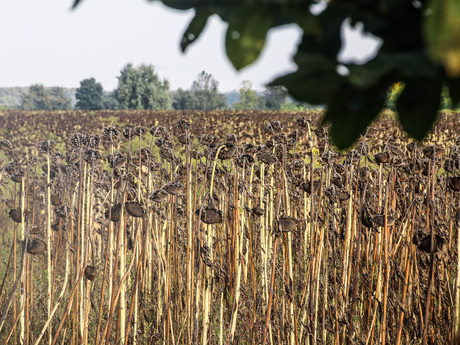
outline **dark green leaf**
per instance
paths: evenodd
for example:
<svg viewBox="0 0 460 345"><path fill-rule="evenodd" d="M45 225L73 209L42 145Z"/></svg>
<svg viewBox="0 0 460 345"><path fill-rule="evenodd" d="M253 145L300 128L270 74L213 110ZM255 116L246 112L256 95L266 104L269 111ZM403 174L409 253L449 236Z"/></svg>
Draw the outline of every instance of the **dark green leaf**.
<svg viewBox="0 0 460 345"><path fill-rule="evenodd" d="M359 137L379 114L385 101L387 91L392 82L389 78L375 86L363 91L344 83L338 91L332 101L329 105L322 123L331 123L330 132L331 138L334 144L340 149L345 149L351 146Z"/></svg>
<svg viewBox="0 0 460 345"><path fill-rule="evenodd" d="M269 85L283 86L287 88L291 96L293 96L297 101L306 102L310 104L324 104L330 101L332 96L340 86L344 78L337 74L335 70L313 70L302 69L276 79Z"/></svg>
<svg viewBox="0 0 460 345"><path fill-rule="evenodd" d="M430 12L425 19L425 35L427 46L432 58L436 61L442 63L449 77L453 78L460 77L460 2L457 0L437 0L430 2Z"/></svg>
<svg viewBox="0 0 460 345"><path fill-rule="evenodd" d="M289 13L289 17L291 18L293 22L300 26L305 34L311 34L320 35L322 30L320 24L318 17L311 14L308 9L308 3L302 5L302 7L293 6L285 9L285 11ZM307 8L303 8L303 6L307 6Z"/></svg>
<svg viewBox="0 0 460 345"><path fill-rule="evenodd" d="M346 66L350 72L348 76L348 80L354 87L359 88L367 88L380 82L381 79L385 77L390 73L395 70L395 66L387 60L379 59L375 59L364 65L357 65L351 64Z"/></svg>
<svg viewBox="0 0 460 345"><path fill-rule="evenodd" d="M396 53L385 52L381 52L373 59L362 65L357 65L351 64L347 65L350 73L348 78L351 84L359 88L366 88L377 83L390 74L397 74L399 79L409 79L415 76L422 76L426 78L432 78L437 74L438 70L430 61L423 50L416 50L415 51L395 52Z"/></svg>
<svg viewBox="0 0 460 345"><path fill-rule="evenodd" d="M226 49L227 55L235 68L239 70L255 61L259 55L264 46L267 33L274 23L275 14L270 6L263 7L259 4L250 4L243 6L238 6L233 10L228 19L229 24L226 35Z"/></svg>
<svg viewBox="0 0 460 345"><path fill-rule="evenodd" d="M297 53L294 57L294 61L301 67L306 67L305 62L309 68L311 57L315 57L315 59L321 58L330 63L331 61L336 65L337 55L340 50L342 44L340 34L341 30L340 26L335 25L336 29L335 31L331 31L326 35L322 33L323 28L319 29L319 33L310 33L304 32L301 43L299 44Z"/></svg>
<svg viewBox="0 0 460 345"><path fill-rule="evenodd" d="M397 109L400 121L405 131L416 139L421 140L424 138L436 120L440 99L442 84L440 79L423 79L415 78L405 82L405 86L403 91L397 101Z"/></svg>
<svg viewBox="0 0 460 345"><path fill-rule="evenodd" d="M163 4L169 7L180 10L186 10L194 8L196 9L204 7L208 7L211 5L223 5L232 1L233 0L229 0L221 1L218 3L212 1L204 0L161 0ZM149 0L152 1L156 1L154 0Z"/></svg>
<svg viewBox="0 0 460 345"><path fill-rule="evenodd" d="M82 0L75 0L72 6L72 9L75 9L79 4L80 2L81 4Z"/></svg>
<svg viewBox="0 0 460 345"><path fill-rule="evenodd" d="M199 36L205 27L207 23L208 19L214 12L209 9L198 9L195 14L194 18L190 22L188 27L184 33L181 42L181 49L183 53L190 44L197 40Z"/></svg>
<svg viewBox="0 0 460 345"><path fill-rule="evenodd" d="M330 46L323 49L322 45L329 45L326 43L322 43L318 42L314 36L304 34L302 40L301 44L299 44L297 53L294 57L294 61L300 68L313 69L334 69L337 64L336 57L339 50L330 52L324 50L330 50Z"/></svg>
<svg viewBox="0 0 460 345"><path fill-rule="evenodd" d="M454 107L457 106L460 101L460 78L455 78L457 79L447 79L447 84L449 91L450 96Z"/></svg>

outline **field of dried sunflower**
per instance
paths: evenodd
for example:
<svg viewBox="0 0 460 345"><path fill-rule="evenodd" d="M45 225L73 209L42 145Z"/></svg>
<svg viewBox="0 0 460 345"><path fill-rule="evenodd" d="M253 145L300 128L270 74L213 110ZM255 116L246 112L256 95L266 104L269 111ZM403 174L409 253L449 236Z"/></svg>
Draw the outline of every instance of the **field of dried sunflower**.
<svg viewBox="0 0 460 345"><path fill-rule="evenodd" d="M1 217L0 251L0 343L43 344L375 344L445 344L454 339L460 332L460 291L458 250L460 231L460 115L444 112L426 142L414 143L402 133L389 114L384 114L350 152L336 152L329 142L327 132L318 126L322 112L150 112L144 111L76 112L5 112L0 114L1 171L0 176Z"/></svg>

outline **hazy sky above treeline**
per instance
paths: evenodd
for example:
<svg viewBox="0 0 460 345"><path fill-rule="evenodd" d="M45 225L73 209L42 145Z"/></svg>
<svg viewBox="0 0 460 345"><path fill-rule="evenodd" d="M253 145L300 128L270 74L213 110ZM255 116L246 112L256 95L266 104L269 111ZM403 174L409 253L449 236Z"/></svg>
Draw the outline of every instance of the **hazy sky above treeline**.
<svg viewBox="0 0 460 345"><path fill-rule="evenodd" d="M256 88L261 90L268 81L297 68L291 59L302 34L296 26L283 27L270 32L262 55L256 63L238 72L233 68L225 54L224 43L226 25L217 17L212 17L201 37L182 55L179 45L183 32L193 16L193 11L175 11L164 6L160 3L143 0L84 0L76 10L71 10L73 0L16 0L0 2L0 29L2 33L0 40L0 86L27 86L38 83L48 86L78 87L83 79L94 77L108 91L116 88L118 75L124 64L152 64L160 77L168 79L172 89L189 88L200 72L204 70L218 80L220 91L230 91L239 88L244 80L251 80ZM374 50L375 41L353 40L342 52L347 56L362 55Z"/></svg>

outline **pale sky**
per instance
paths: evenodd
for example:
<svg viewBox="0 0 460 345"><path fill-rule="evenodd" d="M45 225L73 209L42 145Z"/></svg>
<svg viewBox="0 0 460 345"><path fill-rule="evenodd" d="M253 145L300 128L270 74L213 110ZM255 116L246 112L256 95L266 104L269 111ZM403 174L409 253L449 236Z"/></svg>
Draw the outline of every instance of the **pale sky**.
<svg viewBox="0 0 460 345"><path fill-rule="evenodd" d="M189 88L199 73L203 70L211 74L219 83L221 92L239 89L243 80L251 80L257 89L263 89L264 85L279 75L294 71L297 66L291 61L302 32L294 25L280 28L270 31L265 47L258 61L239 72L234 69L225 54L225 24L216 15L210 19L205 30L194 44L190 46L185 54L181 53L179 44L184 30L193 16L193 11L175 11L164 6L160 3L143 0L84 0L76 10L71 11L72 0L16 0L0 2L0 87L40 84L48 86L79 87L81 80L93 77L109 92L117 87L117 77L125 64L152 64L159 76L170 81L171 89ZM359 38L359 28L353 32L345 24L344 35L350 39L339 55L345 61L352 59L361 63L374 54L377 44L373 38Z"/></svg>

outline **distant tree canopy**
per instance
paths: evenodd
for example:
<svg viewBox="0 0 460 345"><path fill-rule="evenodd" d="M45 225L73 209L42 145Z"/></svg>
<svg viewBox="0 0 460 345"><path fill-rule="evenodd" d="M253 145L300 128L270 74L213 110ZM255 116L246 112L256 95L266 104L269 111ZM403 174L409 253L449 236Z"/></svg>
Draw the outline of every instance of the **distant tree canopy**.
<svg viewBox="0 0 460 345"><path fill-rule="evenodd" d="M111 110L115 110L119 108L119 105L117 100L116 97L115 91L111 91L113 92L104 92L102 99L102 108L104 109Z"/></svg>
<svg viewBox="0 0 460 345"><path fill-rule="evenodd" d="M173 108L180 110L184 109L199 110L203 110L207 111L220 108L221 109L226 107L226 100L224 95L219 92L218 87L218 81L210 74L202 71L194 82L193 82L190 90L186 90L180 89L175 92L173 98Z"/></svg>
<svg viewBox="0 0 460 345"><path fill-rule="evenodd" d="M6 107L9 108L19 107L21 106L22 98L22 94L29 92L27 87L1 87L0 90L0 106Z"/></svg>
<svg viewBox="0 0 460 345"><path fill-rule="evenodd" d="M80 86L76 92L76 96L77 102L75 108L83 110L99 110L104 108L103 99L104 93L102 85L93 78L85 79L80 82Z"/></svg>
<svg viewBox="0 0 460 345"><path fill-rule="evenodd" d="M270 29L289 24L296 24L304 33L293 60L298 66L296 71L277 78L272 84L286 87L290 95L299 101L311 104L327 104L327 109L323 122L331 124L330 133L334 142L341 148L349 147L377 116L385 105L388 89L395 83L404 81L405 87L396 103L399 119L404 129L416 139L423 139L436 120L443 84L447 86L454 105L460 101L460 7L457 0L380 0L290 0L278 1L256 0L161 0L165 5L180 10L195 9L195 15L182 37L180 48L184 51L199 38L211 16L216 14L228 24L225 40L226 54L234 66L238 70L256 61L265 45L266 36ZM374 58L362 64L340 61L339 53L344 44L342 30L344 23L354 26L360 22L365 31L381 39L382 45ZM74 8L83 1L74 0ZM318 9L317 4L323 5L322 11Z"/></svg>
<svg viewBox="0 0 460 345"><path fill-rule="evenodd" d="M224 96L219 92L218 87L218 82L212 75L202 71L198 76L196 80L192 83L191 90L194 94L198 102L195 109L206 110L211 110L225 107L226 102Z"/></svg>
<svg viewBox="0 0 460 345"><path fill-rule="evenodd" d="M243 81L241 87L239 91L239 95L240 99L239 102L235 102L233 105L233 109L244 110L257 110L265 108L265 102L264 98L259 96L256 90L252 89L253 85L250 81Z"/></svg>
<svg viewBox="0 0 460 345"><path fill-rule="evenodd" d="M170 86L168 80L161 80L155 72L153 65L142 65L135 67L131 64L127 64L121 71L118 80L118 86L115 92L115 96L118 102L119 109L171 109L172 101L169 90Z"/></svg>
<svg viewBox="0 0 460 345"><path fill-rule="evenodd" d="M270 110L280 110L283 104L285 104L287 100L287 90L285 87L281 86L269 86L265 89L264 93L265 107Z"/></svg>
<svg viewBox="0 0 460 345"><path fill-rule="evenodd" d="M180 88L173 92L173 98L172 105L173 109L178 110L184 110L191 109L195 106L196 102L195 96L192 92L191 90L185 90L181 88Z"/></svg>
<svg viewBox="0 0 460 345"><path fill-rule="evenodd" d="M68 110L72 108L72 104L71 99L67 96L64 88L60 87L56 87L46 88L40 84L36 84L30 86L28 93L22 94L21 109L26 110Z"/></svg>

